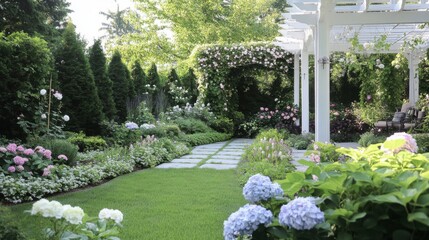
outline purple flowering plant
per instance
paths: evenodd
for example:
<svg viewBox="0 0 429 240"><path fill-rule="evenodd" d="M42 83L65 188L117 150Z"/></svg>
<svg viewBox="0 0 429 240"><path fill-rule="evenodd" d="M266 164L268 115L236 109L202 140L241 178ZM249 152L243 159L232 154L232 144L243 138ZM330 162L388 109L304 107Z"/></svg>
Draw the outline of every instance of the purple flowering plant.
<svg viewBox="0 0 429 240"><path fill-rule="evenodd" d="M50 175L55 167L54 163L61 163L67 161L68 159L66 155L62 154L58 156L53 156L51 151L40 146L38 146L35 148L25 148L24 146L13 143L10 143L6 146L0 146L0 171L6 175L17 176L22 176L26 177L33 176L41 176L45 177Z"/></svg>

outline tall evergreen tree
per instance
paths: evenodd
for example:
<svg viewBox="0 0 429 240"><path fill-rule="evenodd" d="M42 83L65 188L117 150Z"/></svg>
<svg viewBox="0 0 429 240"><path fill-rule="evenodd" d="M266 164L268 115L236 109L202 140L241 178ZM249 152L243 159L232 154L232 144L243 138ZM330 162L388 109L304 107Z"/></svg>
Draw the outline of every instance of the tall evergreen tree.
<svg viewBox="0 0 429 240"><path fill-rule="evenodd" d="M136 94L139 96L140 96L146 92L146 88L145 86L147 83L147 78L139 62L137 61L135 61L132 67L131 76L134 82Z"/></svg>
<svg viewBox="0 0 429 240"><path fill-rule="evenodd" d="M192 68L189 68L188 71L182 79L182 85L187 89L190 96L190 103L195 103L199 94L197 82L197 78L194 73Z"/></svg>
<svg viewBox="0 0 429 240"><path fill-rule="evenodd" d="M128 95L129 99L133 99L136 95L136 93L134 81L131 76L131 74L128 68L127 68L125 64L124 66L127 78L128 86Z"/></svg>
<svg viewBox="0 0 429 240"><path fill-rule="evenodd" d="M148 84L151 85L152 90L155 86L155 90L152 93L152 113L155 115L157 115L157 106L159 106L160 105L158 101L157 102L158 96L158 94L163 93L161 90L160 78L157 71L157 68L154 62L152 64L148 71Z"/></svg>
<svg viewBox="0 0 429 240"><path fill-rule="evenodd" d="M156 86L158 92L161 86L160 82L160 78L158 74L157 67L154 62L152 64L148 71L148 84L150 84L152 86Z"/></svg>
<svg viewBox="0 0 429 240"><path fill-rule="evenodd" d="M167 81L164 88L167 96L169 105L174 106L178 104L179 104L176 100L175 98L177 94L173 93L172 91L176 91L178 87L181 87L181 85L179 77L177 74L176 70L173 68L170 72L167 78Z"/></svg>
<svg viewBox="0 0 429 240"><path fill-rule="evenodd" d="M119 51L115 51L109 64L108 69L109 78L113 81L113 97L117 111L117 120L121 122L125 121L127 116L126 101L128 96L129 90L127 78L126 67L122 62L121 57Z"/></svg>
<svg viewBox="0 0 429 240"><path fill-rule="evenodd" d="M58 76L60 88L63 94L63 113L70 116L70 120L66 127L70 130L75 131L83 131L90 135L100 134L100 123L104 117L101 110L102 106L97 91L95 83L88 60L84 53L84 47L82 43L78 38L76 34L74 25L70 22L67 26L63 34L62 44L57 53L57 63Z"/></svg>
<svg viewBox="0 0 429 240"><path fill-rule="evenodd" d="M114 119L116 114L116 110L115 103L113 99L113 91L112 89L113 85L112 81L108 78L106 63L106 59L105 55L101 46L101 40L96 40L92 46L89 51L89 60L92 72L93 72L95 83L97 87L98 95L101 101L102 105L102 110L105 116L110 120Z"/></svg>

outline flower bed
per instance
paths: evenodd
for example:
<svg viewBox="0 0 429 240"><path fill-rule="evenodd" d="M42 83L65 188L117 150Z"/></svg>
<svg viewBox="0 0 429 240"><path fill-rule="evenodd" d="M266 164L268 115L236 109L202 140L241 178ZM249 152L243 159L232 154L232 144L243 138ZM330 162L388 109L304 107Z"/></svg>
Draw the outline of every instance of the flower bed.
<svg viewBox="0 0 429 240"><path fill-rule="evenodd" d="M110 179L133 171L136 166L143 167L153 167L163 162L167 162L177 157L188 153L189 149L182 143L174 143L167 139L153 140L145 143L136 144L131 151L120 148L116 151L103 155L102 160L72 167L65 165L46 165L51 167L38 175L24 174L26 175L4 172L0 173L0 195L3 200L14 203L19 203L25 201L30 201L41 198L47 195L66 191L99 183L106 179ZM50 174L43 174L48 170Z"/></svg>

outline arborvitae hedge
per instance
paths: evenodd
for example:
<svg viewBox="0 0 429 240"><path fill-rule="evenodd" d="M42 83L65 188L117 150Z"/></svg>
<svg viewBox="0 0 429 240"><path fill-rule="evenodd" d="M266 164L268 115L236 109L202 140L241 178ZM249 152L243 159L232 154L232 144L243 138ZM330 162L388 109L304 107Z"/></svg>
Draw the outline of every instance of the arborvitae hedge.
<svg viewBox="0 0 429 240"><path fill-rule="evenodd" d="M137 61L135 61L132 67L131 76L134 82L134 84L135 90L137 95L140 96L146 92L146 90L145 86L147 83L147 79L146 75L143 70L139 62Z"/></svg>
<svg viewBox="0 0 429 240"><path fill-rule="evenodd" d="M188 90L188 94L190 94L190 103L195 103L197 99L199 93L198 88L197 82L197 78L194 73L192 68L189 68L187 73L182 77L182 83L184 87Z"/></svg>
<svg viewBox="0 0 429 240"><path fill-rule="evenodd" d="M114 119L116 114L116 110L115 103L113 99L113 89L112 91L113 84L111 80L109 79L107 71L106 63L106 59L105 55L101 46L101 40L96 40L92 46L89 51L89 60L90 64L94 77L95 83L97 87L99 97L101 101L103 107L102 109L106 117L110 120Z"/></svg>
<svg viewBox="0 0 429 240"><path fill-rule="evenodd" d="M128 84L128 97L129 99L133 99L136 95L136 93L134 81L131 76L131 74L127 67L124 65L126 73Z"/></svg>
<svg viewBox="0 0 429 240"><path fill-rule="evenodd" d="M117 51L115 51L111 60L108 67L108 71L109 77L113 83L113 96L115 104L117 111L117 115L116 120L123 122L125 121L127 116L126 103L129 91L129 86L127 78L126 67L122 62L120 53Z"/></svg>
<svg viewBox="0 0 429 240"><path fill-rule="evenodd" d="M178 104L175 100L173 94L171 94L171 84L173 84L177 87L183 86L182 85L175 69L171 69L170 73L168 74L167 81L165 85L165 90L168 98L168 102L170 106L174 106Z"/></svg>
<svg viewBox="0 0 429 240"><path fill-rule="evenodd" d="M76 132L83 131L89 135L95 135L100 133L100 123L104 117L101 110L102 106L97 91L95 83L88 60L85 55L83 43L79 40L76 34L74 25L70 22L65 29L63 35L62 44L57 53L57 66L60 88L63 94L63 113L70 116L70 120L66 126L67 130L76 131Z"/></svg>

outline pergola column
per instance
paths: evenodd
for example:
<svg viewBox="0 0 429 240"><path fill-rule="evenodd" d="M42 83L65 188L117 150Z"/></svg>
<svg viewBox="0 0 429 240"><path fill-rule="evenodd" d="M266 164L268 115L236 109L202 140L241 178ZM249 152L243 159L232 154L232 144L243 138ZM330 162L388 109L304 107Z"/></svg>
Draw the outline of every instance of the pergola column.
<svg viewBox="0 0 429 240"><path fill-rule="evenodd" d="M330 26L327 18L328 12L327 10L328 6L332 4L330 0L321 2L316 30L316 45L315 47L316 51L315 64L316 68L315 81L315 140L322 142L330 142L330 84L329 80L330 72L330 63L329 59L330 53L329 48L330 30Z"/></svg>
<svg viewBox="0 0 429 240"><path fill-rule="evenodd" d="M418 67L420 60L420 58L418 54L414 53L408 53L407 55L409 71L409 99L410 103L414 104L418 101L419 97L419 82Z"/></svg>
<svg viewBox="0 0 429 240"><path fill-rule="evenodd" d="M297 54L294 54L294 105L300 106L299 105L300 95L299 96L300 82L300 78L299 59L299 53L295 53Z"/></svg>
<svg viewBox="0 0 429 240"><path fill-rule="evenodd" d="M309 75L308 77L309 57L308 52L306 48L303 48L301 52L301 106L301 121L302 134L308 133L310 131L309 126Z"/></svg>

